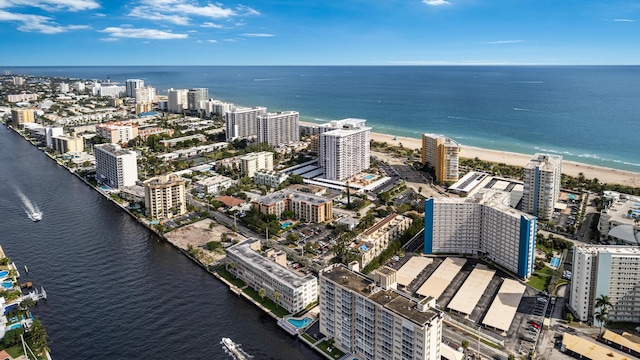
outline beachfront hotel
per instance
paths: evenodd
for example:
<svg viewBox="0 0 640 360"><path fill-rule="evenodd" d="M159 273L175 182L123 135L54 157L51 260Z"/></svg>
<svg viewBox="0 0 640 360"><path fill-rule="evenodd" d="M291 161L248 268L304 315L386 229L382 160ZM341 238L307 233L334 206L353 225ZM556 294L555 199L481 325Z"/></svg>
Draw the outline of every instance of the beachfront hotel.
<svg viewBox="0 0 640 360"><path fill-rule="evenodd" d="M290 144L299 141L299 113L296 111L283 111L285 112L270 113L258 115L257 120L257 142L261 143L265 142L274 147Z"/></svg>
<svg viewBox="0 0 640 360"><path fill-rule="evenodd" d="M145 197L145 202L146 214L155 220L160 220L169 219L173 217L181 215L187 212L186 206L185 185L187 181L174 174L170 174L151 178L143 182Z"/></svg>
<svg viewBox="0 0 640 360"><path fill-rule="evenodd" d="M350 270L340 263L321 271L319 278L320 332L334 341L334 346L346 353L354 354L363 359L402 359L439 360L441 355L442 321L443 313L435 308L435 299L429 297L419 300L395 290L395 270L385 267L376 270L375 281L356 272Z"/></svg>
<svg viewBox="0 0 640 360"><path fill-rule="evenodd" d="M34 110L32 109L11 109L11 116L12 124L19 127L24 125L26 123L35 123Z"/></svg>
<svg viewBox="0 0 640 360"><path fill-rule="evenodd" d="M235 277L242 280L253 289L257 291L264 288L267 297L294 315L303 310L310 304L316 301L318 297L318 281L312 274L302 275L287 268L286 256L283 252L267 249L263 251L261 241L257 239L250 239L227 248L225 261L228 269Z"/></svg>
<svg viewBox="0 0 640 360"><path fill-rule="evenodd" d="M460 145L453 140L442 135L424 133L422 136L422 166L426 165L435 169L435 182L442 185L446 182L454 182L458 181L459 171L459 161Z"/></svg>
<svg viewBox="0 0 640 360"><path fill-rule="evenodd" d="M573 256L573 269L569 302L570 308L580 321L594 320L595 300L602 295L608 296L612 306L609 310L608 315L609 321L622 322L640 323L640 249L636 246L618 246L583 245L574 247Z"/></svg>
<svg viewBox="0 0 640 360"><path fill-rule="evenodd" d="M314 223L322 223L333 219L332 209L333 205L332 200L319 196L287 189L284 189L262 197L252 201L251 203L260 213L280 217L284 211L291 211L297 219Z"/></svg>
<svg viewBox="0 0 640 360"><path fill-rule="evenodd" d="M522 202L522 210L543 219L550 219L553 214L556 202L560 194L561 180L562 156L536 153L524 167L524 188Z"/></svg>
<svg viewBox="0 0 640 360"><path fill-rule="evenodd" d="M432 198L426 200L425 207L424 254L435 254L439 253L473 255L489 260L524 279L529 277L534 269L535 241L537 218L509 206L510 197L509 193L495 190L487 190L476 193L473 197L465 198Z"/></svg>
<svg viewBox="0 0 640 360"><path fill-rule="evenodd" d="M258 116L263 115L267 113L267 107L261 107L241 108L233 107L229 112L225 113L226 137L227 142L237 139L253 138L257 136L257 120Z"/></svg>
<svg viewBox="0 0 640 360"><path fill-rule="evenodd" d="M169 89L167 93L167 108L168 112L177 113L181 113L188 108L188 101L187 97L188 91L187 89Z"/></svg>
<svg viewBox="0 0 640 360"><path fill-rule="evenodd" d="M614 191L603 191L603 207L601 211L598 226L601 240L612 244L621 245L632 245L636 246L640 245L640 196L619 193Z"/></svg>
<svg viewBox="0 0 640 360"><path fill-rule="evenodd" d="M187 95L187 107L191 113L196 113L204 108L204 102L208 100L209 96L208 88L193 88L188 90Z"/></svg>
<svg viewBox="0 0 640 360"><path fill-rule="evenodd" d="M116 144L125 144L132 139L138 136L138 126L136 123L126 122L127 123L119 122L108 122L106 123L96 124L95 129L98 136L107 140L111 143Z"/></svg>
<svg viewBox="0 0 640 360"><path fill-rule="evenodd" d="M243 175L252 178L257 171L261 170L272 171L273 169L273 165L274 153L266 151L261 152L250 153L243 156L239 158L241 171Z"/></svg>
<svg viewBox="0 0 640 360"><path fill-rule="evenodd" d="M325 170L324 178L337 181L346 181L351 177L369 168L370 164L370 132L371 128L365 126L366 120L349 118L350 119L337 120L324 124L318 125L319 135L319 147L318 151L319 161L319 165Z"/></svg>
<svg viewBox="0 0 640 360"><path fill-rule="evenodd" d="M94 146L94 150L96 167L96 180L112 188L119 188L127 186L134 186L138 178L136 153L125 150L116 144L101 144Z"/></svg>

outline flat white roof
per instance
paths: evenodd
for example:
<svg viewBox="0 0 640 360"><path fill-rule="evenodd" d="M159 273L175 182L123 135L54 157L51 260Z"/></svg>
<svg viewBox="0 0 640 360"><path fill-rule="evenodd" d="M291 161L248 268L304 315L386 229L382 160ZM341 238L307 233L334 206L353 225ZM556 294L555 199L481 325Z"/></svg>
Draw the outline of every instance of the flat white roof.
<svg viewBox="0 0 640 360"><path fill-rule="evenodd" d="M515 280L509 279L505 279L482 322L485 325L504 331L508 330L517 310L526 288L526 286Z"/></svg>
<svg viewBox="0 0 640 360"><path fill-rule="evenodd" d="M588 359L599 360L599 359L622 360L626 360L631 359L631 355L628 354L624 355L612 348L603 346L601 344L591 340L573 335L565 332L563 336L562 346L567 349Z"/></svg>
<svg viewBox="0 0 640 360"><path fill-rule="evenodd" d="M397 275L397 283L405 287L413 281L423 269L434 261L430 258L417 256L413 256L398 270Z"/></svg>
<svg viewBox="0 0 640 360"><path fill-rule="evenodd" d="M448 308L464 314L471 314L477 304L491 281L495 273L495 271L482 264L478 264L467 278L462 286L448 305Z"/></svg>
<svg viewBox="0 0 640 360"><path fill-rule="evenodd" d="M432 297L436 299L440 297L444 291L449 285L453 279L465 264L467 260L462 258L446 258L438 268L434 272L423 284L418 290L417 294L427 297Z"/></svg>
<svg viewBox="0 0 640 360"><path fill-rule="evenodd" d="M509 186L510 182L502 180L497 180L492 187L492 189L501 190L507 190L505 189Z"/></svg>

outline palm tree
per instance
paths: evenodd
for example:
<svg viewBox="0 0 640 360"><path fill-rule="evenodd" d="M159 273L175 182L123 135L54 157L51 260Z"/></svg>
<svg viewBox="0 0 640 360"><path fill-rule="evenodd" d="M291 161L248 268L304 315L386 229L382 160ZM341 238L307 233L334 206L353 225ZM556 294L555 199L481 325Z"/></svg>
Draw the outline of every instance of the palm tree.
<svg viewBox="0 0 640 360"><path fill-rule="evenodd" d="M605 308L607 309L612 307L612 304L608 295L601 294L598 298L596 298L595 304L595 308Z"/></svg>
<svg viewBox="0 0 640 360"><path fill-rule="evenodd" d="M602 329L605 323L607 322L608 318L608 310L605 308L601 308L593 314L596 320L600 323L600 336L602 336Z"/></svg>
<svg viewBox="0 0 640 360"><path fill-rule="evenodd" d="M275 291L273 294L273 296L277 306L278 306L278 302L280 297L281 297L281 294L279 292Z"/></svg>
<svg viewBox="0 0 640 360"><path fill-rule="evenodd" d="M258 291L258 295L259 295L262 301L264 301L264 297L266 296L266 290L264 288L260 288Z"/></svg>
<svg viewBox="0 0 640 360"><path fill-rule="evenodd" d="M470 344L468 340L467 341L466 339L461 342L461 345L464 350L464 356L466 359L467 355L467 349L468 349Z"/></svg>

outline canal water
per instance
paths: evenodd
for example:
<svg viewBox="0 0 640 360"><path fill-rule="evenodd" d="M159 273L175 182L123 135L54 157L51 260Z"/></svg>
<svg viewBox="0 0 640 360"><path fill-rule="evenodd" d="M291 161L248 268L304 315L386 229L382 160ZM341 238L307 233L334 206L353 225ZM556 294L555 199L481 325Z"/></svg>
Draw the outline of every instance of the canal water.
<svg viewBox="0 0 640 360"><path fill-rule="evenodd" d="M33 313L42 320L50 337L53 359L229 359L219 342L222 337L229 337L256 359L318 359L322 358L303 343L280 330L272 318L264 314L247 301L233 294L220 282L132 219L118 208L12 131L0 126L0 243L9 257L16 262L22 274L22 281L28 280L47 289L48 299L34 308ZM42 221L34 223L28 218L20 192L44 213ZM24 265L28 265L29 273L24 274Z"/></svg>

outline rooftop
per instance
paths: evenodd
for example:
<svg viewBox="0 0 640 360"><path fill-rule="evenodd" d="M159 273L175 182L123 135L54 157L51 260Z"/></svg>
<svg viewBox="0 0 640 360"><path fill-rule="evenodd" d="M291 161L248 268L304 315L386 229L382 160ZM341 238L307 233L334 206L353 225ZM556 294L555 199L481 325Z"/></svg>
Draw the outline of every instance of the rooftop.
<svg viewBox="0 0 640 360"><path fill-rule="evenodd" d="M316 278L312 275L300 276L296 273L284 267L250 248L251 244L259 240L255 239L251 239L232 246L227 249L227 253L237 256L252 264L254 268L277 279L282 283L293 289L299 288L311 281L316 281Z"/></svg>
<svg viewBox="0 0 640 360"><path fill-rule="evenodd" d="M304 193L287 189L284 189L265 196L255 200L257 202L266 205L272 205L284 200L284 199L288 198L293 200L302 201L316 205L321 205L329 201L329 200L323 197L316 196L308 193Z"/></svg>
<svg viewBox="0 0 640 360"><path fill-rule="evenodd" d="M96 145L95 144L94 149L100 149L104 151L112 154L116 156L133 155L135 155L135 153L129 151L121 148L119 145L115 144L102 144L100 145Z"/></svg>
<svg viewBox="0 0 640 360"><path fill-rule="evenodd" d="M393 289L384 290L376 286L373 280L369 279L358 273L349 270L343 266L334 266L323 271L321 275L336 283L357 293L363 296L385 308L421 326L425 326L432 320L439 315L439 312L430 308L425 311L420 311L416 306L418 303L418 299L408 298Z"/></svg>
<svg viewBox="0 0 640 360"><path fill-rule="evenodd" d="M562 162L562 156L558 155L545 154L539 153L533 154L533 156L525 166L524 165L525 169L529 169L533 168L538 167L546 171L553 171L557 166L561 166Z"/></svg>

